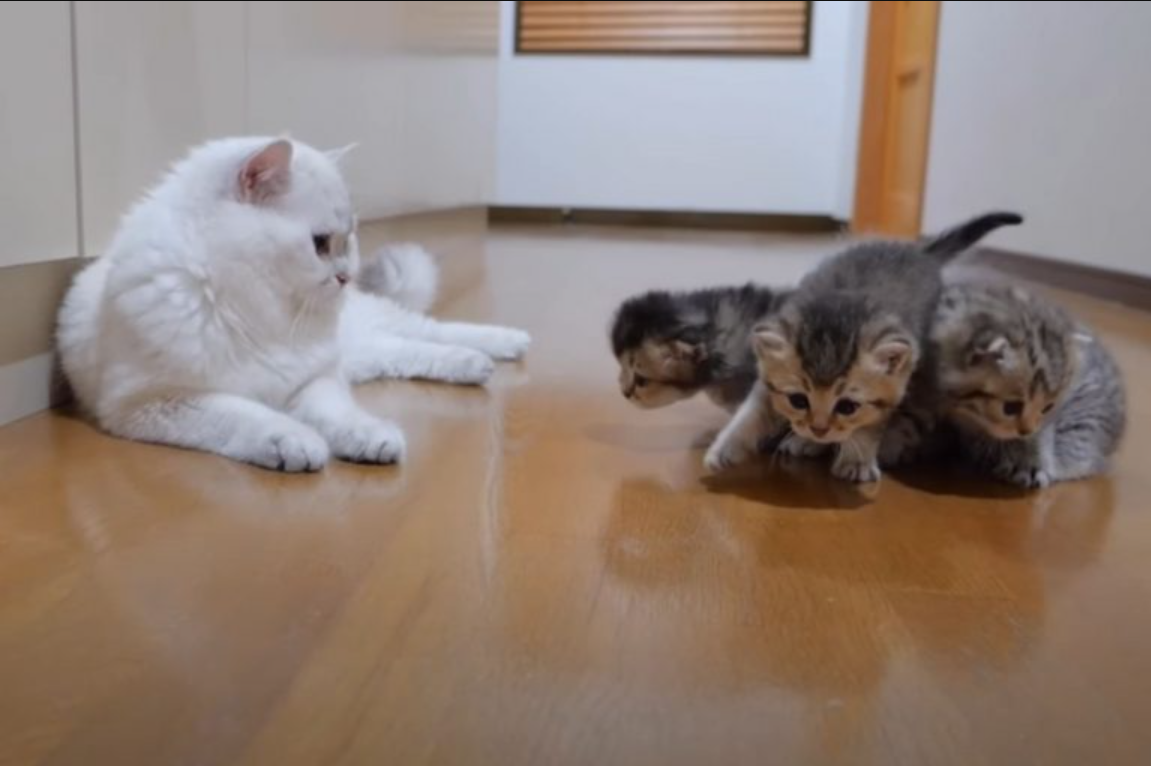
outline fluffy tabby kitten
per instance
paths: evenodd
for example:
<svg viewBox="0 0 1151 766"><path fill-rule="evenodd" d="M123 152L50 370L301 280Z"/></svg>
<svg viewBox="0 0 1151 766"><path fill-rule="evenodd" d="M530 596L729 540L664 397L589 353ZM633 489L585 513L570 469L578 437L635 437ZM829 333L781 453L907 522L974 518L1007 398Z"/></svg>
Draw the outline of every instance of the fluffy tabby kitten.
<svg viewBox="0 0 1151 766"><path fill-rule="evenodd" d="M960 451L979 466L1001 480L1026 487L1043 487L1053 482L1083 478L1101 472L1120 441L1125 427L1125 397L1121 374L1104 345L1057 306L1017 287L981 285L954 285L944 291L930 338L937 360L936 375L947 418L957 427Z"/></svg>
<svg viewBox="0 0 1151 766"><path fill-rule="evenodd" d="M388 375L429 375L461 382L482 382L492 370L492 356L514 358L529 344L526 334L508 329L434 322L384 297L354 289L359 259L351 201L335 157L288 139L242 138L212 142L195 150L125 216L106 254L77 276L59 313L58 341L62 364L79 401L107 432L127 438L208 451L275 470L317 471L330 457L369 463L391 463L403 457L404 441L400 429L365 412L352 399L348 381ZM378 269L408 272L423 288L400 292L430 303L427 256L403 248L382 254Z"/></svg>
<svg viewBox="0 0 1151 766"><path fill-rule="evenodd" d="M775 315L754 331L754 346L761 378L705 456L705 466L714 471L744 460L786 426L791 429L778 448L786 454L810 456L834 449L832 475L849 481L870 482L880 478L878 454L887 423L903 399L918 363L942 287L941 271L945 263L1000 226L1020 223L1022 219L1014 213L992 213L977 218L920 243L881 241L858 244L824 262L804 278Z"/></svg>
<svg viewBox="0 0 1151 766"><path fill-rule="evenodd" d="M610 333L612 348L620 367L619 382L621 392L632 403L645 408L665 406L703 392L719 406L733 411L745 399L756 378L756 364L750 341L751 330L779 304L782 293L750 283L741 287L724 287L685 292L652 291L628 299L618 309L612 322Z"/></svg>

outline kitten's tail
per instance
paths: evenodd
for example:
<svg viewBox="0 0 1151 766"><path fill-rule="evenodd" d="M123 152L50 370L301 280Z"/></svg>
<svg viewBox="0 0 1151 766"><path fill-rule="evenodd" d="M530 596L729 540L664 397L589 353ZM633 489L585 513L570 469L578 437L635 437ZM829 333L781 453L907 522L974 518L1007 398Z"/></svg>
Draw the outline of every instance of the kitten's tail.
<svg viewBox="0 0 1151 766"><path fill-rule="evenodd" d="M386 297L412 311L423 313L430 309L436 298L439 280L439 270L433 257L423 248L414 244L399 244L380 248L363 259L357 285L364 291Z"/></svg>
<svg viewBox="0 0 1151 766"><path fill-rule="evenodd" d="M992 212L972 219L960 225L944 231L926 240L923 244L924 252L945 262L960 254L975 244L992 231L1006 225L1017 225L1023 223L1023 216L1013 212Z"/></svg>

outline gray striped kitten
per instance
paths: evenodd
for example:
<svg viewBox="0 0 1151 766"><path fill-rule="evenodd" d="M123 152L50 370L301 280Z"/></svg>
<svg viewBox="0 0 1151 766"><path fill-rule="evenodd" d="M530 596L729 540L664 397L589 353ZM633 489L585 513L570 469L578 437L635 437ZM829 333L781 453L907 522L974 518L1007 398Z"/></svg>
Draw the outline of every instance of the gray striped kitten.
<svg viewBox="0 0 1151 766"><path fill-rule="evenodd" d="M980 469L1001 480L1027 488L1044 487L1054 482L1084 478L1104 471L1125 429L1125 397L1121 373L1100 339L1073 320L1063 309L1017 287L966 284L947 287L942 297L930 337L937 364L936 377L946 418L957 428L960 452Z"/></svg>
<svg viewBox="0 0 1151 766"><path fill-rule="evenodd" d="M902 444L884 445L888 426L913 384L943 286L941 273L944 265L995 229L1022 222L1019 214L1001 212L985 214L921 242L880 241L860 243L825 261L806 276L773 316L755 328L752 341L759 368L759 381L705 455L705 467L712 472L722 470L756 455L758 445L784 432L778 451L803 457L833 452L831 473L838 478L855 482L878 481L885 451L901 457Z"/></svg>

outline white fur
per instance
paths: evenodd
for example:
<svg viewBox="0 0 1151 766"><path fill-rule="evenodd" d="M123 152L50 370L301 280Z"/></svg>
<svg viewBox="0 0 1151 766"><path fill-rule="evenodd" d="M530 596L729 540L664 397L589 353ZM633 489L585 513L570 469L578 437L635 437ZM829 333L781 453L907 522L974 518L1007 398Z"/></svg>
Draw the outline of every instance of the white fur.
<svg viewBox="0 0 1151 766"><path fill-rule="evenodd" d="M62 363L79 401L108 432L127 438L204 450L266 467L290 471L318 470L331 456L368 463L395 463L404 453L403 435L395 425L377 419L356 406L347 382L382 377L435 377L463 382L483 382L491 372L491 358L474 350L430 345L453 341L499 358L517 358L527 348L528 336L513 330L434 322L400 307L385 296L366 295L342 284L355 276L360 266L350 199L334 159L301 143L263 138L240 138L212 142L195 150L126 215L105 256L78 275L60 311L58 337ZM347 235L347 247L321 257L312 241L316 233Z"/></svg>

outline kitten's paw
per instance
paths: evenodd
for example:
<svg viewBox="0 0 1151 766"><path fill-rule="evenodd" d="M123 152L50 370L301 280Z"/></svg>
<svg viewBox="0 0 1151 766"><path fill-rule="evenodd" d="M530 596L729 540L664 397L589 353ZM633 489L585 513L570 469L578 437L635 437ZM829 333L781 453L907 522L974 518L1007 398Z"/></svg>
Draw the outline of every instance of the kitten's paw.
<svg viewBox="0 0 1151 766"><path fill-rule="evenodd" d="M513 361L521 359L526 353L531 343L531 336L527 333L518 329L504 328L492 328L480 346L481 350L493 358L500 361Z"/></svg>
<svg viewBox="0 0 1151 766"><path fill-rule="evenodd" d="M740 445L731 442L723 443L716 441L706 452L704 458L704 467L710 473L719 473L746 461L749 456L748 451Z"/></svg>
<svg viewBox="0 0 1151 766"><path fill-rule="evenodd" d="M839 479L855 483L873 483L879 481L881 477L881 471L878 464L875 460L867 461L840 458L834 461L831 470L832 475Z"/></svg>
<svg viewBox="0 0 1151 766"><path fill-rule="evenodd" d="M488 382L495 370L495 364L492 358L482 352L464 348L453 349L443 368L443 374L442 379L447 382L468 385L482 385Z"/></svg>
<svg viewBox="0 0 1151 766"><path fill-rule="evenodd" d="M321 436L317 433L302 426L297 430L273 432L262 439L248 458L248 462L266 468L291 473L318 471L326 465L330 456L330 449Z"/></svg>
<svg viewBox="0 0 1151 766"><path fill-rule="evenodd" d="M1014 485L1029 489L1038 489L1047 487L1053 482L1050 474L1041 468L1029 466L1020 467L1012 466L1006 466L1002 469L995 472L997 478Z"/></svg>
<svg viewBox="0 0 1151 766"><path fill-rule="evenodd" d="M800 458L817 458L827 453L829 446L810 441L794 433L789 433L781 442L777 449L778 453L789 457Z"/></svg>
<svg viewBox="0 0 1151 766"><path fill-rule="evenodd" d="M400 462L403 458L406 450L405 441L401 430L393 424L381 421L370 420L340 430L332 435L331 446L336 457L349 462L380 465Z"/></svg>

